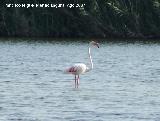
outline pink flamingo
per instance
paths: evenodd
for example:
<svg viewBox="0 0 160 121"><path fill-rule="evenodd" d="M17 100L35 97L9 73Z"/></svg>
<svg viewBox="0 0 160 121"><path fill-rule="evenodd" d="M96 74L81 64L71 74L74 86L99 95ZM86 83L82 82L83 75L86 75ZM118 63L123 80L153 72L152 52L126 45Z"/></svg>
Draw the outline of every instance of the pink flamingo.
<svg viewBox="0 0 160 121"><path fill-rule="evenodd" d="M88 51L90 62L90 67L88 67L84 64L83 63L79 63L75 64L69 68L65 70L65 72L71 74L75 75L75 88L78 88L79 82L79 75L87 72L93 69L93 64L90 49L91 51L90 47L91 45L95 46L99 48L99 43L95 42L96 41L91 41L89 44Z"/></svg>

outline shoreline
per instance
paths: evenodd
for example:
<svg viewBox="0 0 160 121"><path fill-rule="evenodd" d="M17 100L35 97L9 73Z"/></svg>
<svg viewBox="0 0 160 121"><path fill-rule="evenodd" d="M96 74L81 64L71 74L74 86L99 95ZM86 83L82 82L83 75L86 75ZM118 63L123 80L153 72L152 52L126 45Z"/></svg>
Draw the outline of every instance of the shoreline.
<svg viewBox="0 0 160 121"><path fill-rule="evenodd" d="M130 44L128 43L132 44L136 43L149 44L160 44L160 39L141 39L135 38L137 39L129 38L55 38L39 37L0 37L0 42L12 42L10 43L18 42L16 43L21 42L27 42L31 43L33 42L48 43L46 42L50 43L54 42L58 43L65 42L63 43L70 42L78 42L87 43L92 40L97 41L99 43L123 43Z"/></svg>

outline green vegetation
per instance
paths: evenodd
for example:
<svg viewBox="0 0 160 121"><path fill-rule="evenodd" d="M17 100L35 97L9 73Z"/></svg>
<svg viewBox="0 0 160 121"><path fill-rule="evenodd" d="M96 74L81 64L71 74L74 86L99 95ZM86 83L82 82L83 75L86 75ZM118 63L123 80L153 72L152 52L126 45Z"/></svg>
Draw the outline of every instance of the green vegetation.
<svg viewBox="0 0 160 121"><path fill-rule="evenodd" d="M72 38L76 37L81 38L115 38L113 37L122 38L126 37L129 38L160 38L160 0L70 0L72 1L64 0L44 0L46 1L40 0L4 0L0 6L0 36L7 37L54 37L58 38L63 37ZM66 7L62 8L35 8L37 7L29 8L14 8L16 7L7 8L6 4L11 3L13 4L18 3L20 4L25 3L31 3L35 4L44 3L64 3L65 5L69 3L80 4L85 4L84 9L83 7L77 8L70 8Z"/></svg>

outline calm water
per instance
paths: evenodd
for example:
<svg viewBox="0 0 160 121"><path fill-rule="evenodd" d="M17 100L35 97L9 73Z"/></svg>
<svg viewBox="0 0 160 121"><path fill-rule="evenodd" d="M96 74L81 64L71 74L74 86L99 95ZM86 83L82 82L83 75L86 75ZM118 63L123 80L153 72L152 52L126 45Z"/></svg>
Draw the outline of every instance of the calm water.
<svg viewBox="0 0 160 121"><path fill-rule="evenodd" d="M88 63L88 56L87 51L88 43L73 42L60 42L62 43L54 42L12 42L8 41L2 42L1 40L0 45L0 121L80 121L160 121L160 45L152 43L148 44L138 43L110 43L112 42L101 43L101 48L92 48L92 53L94 65L94 69L90 72L80 76L80 85L78 89L74 89L74 76L72 75L63 74L62 70L74 63L81 62Z"/></svg>

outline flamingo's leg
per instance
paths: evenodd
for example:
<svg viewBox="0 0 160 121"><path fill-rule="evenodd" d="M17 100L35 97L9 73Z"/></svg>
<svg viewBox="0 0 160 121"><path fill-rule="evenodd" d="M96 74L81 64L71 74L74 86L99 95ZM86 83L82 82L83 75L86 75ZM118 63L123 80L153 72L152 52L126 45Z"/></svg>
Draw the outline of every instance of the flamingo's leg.
<svg viewBox="0 0 160 121"><path fill-rule="evenodd" d="M78 74L77 81L77 88L79 84L79 76Z"/></svg>
<svg viewBox="0 0 160 121"><path fill-rule="evenodd" d="M75 89L76 87L77 80L76 75L75 76Z"/></svg>

